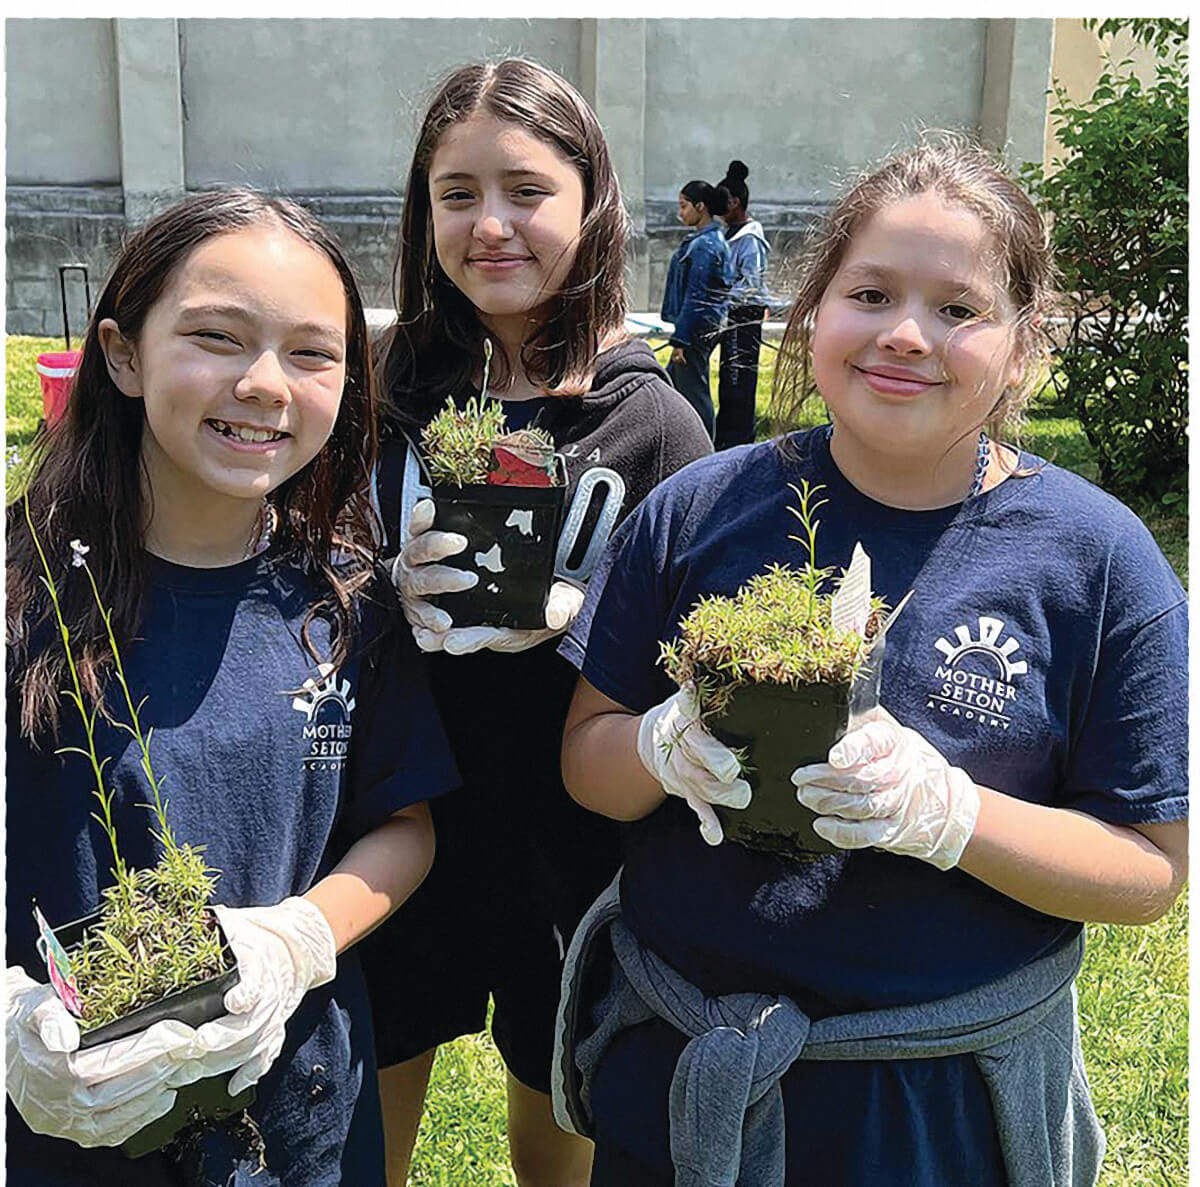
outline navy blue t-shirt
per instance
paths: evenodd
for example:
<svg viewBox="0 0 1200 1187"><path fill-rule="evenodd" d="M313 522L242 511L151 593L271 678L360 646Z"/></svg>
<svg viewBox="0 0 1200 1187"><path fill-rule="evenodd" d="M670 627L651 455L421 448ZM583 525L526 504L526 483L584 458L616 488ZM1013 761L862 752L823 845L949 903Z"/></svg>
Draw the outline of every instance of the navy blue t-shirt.
<svg viewBox="0 0 1200 1187"><path fill-rule="evenodd" d="M657 489L615 536L561 651L600 692L641 713L675 691L658 661L659 643L677 638L678 624L702 595L731 594L770 563L803 564L789 482L821 484L817 564L845 567L858 540L872 559L873 590L894 606L910 588L914 595L888 635L880 701L980 784L1032 802L1080 810L1116 825L1173 821L1186 817L1186 614L1183 590L1146 528L1123 505L1069 472L1022 454L1023 471L965 505L910 512L878 504L851 486L835 467L822 429L793 437L791 459L772 442L735 449L694 463ZM1081 926L1028 908L963 873L875 850L829 854L801 863L703 842L687 805L672 798L630 830L621 890L626 921L639 939L711 995L746 990L788 994L813 1016L936 999L985 983L1026 964L1077 934ZM900 1166L904 1183L1003 1182L997 1154L977 1126L990 1116L985 1092L970 1057L841 1066L799 1062L785 1076L789 1170L796 1182L891 1183ZM666 1158L666 1089L680 1041L649 1023L617 1040L600 1069L592 1101L598 1126L647 1162Z"/></svg>
<svg viewBox="0 0 1200 1187"><path fill-rule="evenodd" d="M315 661L301 642L301 628L315 594L311 581L270 552L225 569L191 569L152 558L140 639L122 652L133 696L145 698L143 729L153 728L151 755L178 841L204 845L208 863L221 872L213 901L237 907L267 905L304 893L331 869L353 843L399 810L447 791L459 782L409 630L391 630L382 605L363 603L355 652L338 671ZM340 958L336 981L310 992L289 1021L284 1051L261 1082L251 1112L265 1140L267 1169L253 1178L253 1186L384 1182L370 1023L361 971L352 950ZM9 688L7 727L7 960L44 981L46 969L34 950L33 897L53 927L91 913L112 880L110 841L90 815L96 810L90 765L80 754L55 755L55 743L42 739L36 749L19 736L19 696ZM174 1184L178 1172L157 1153L131 1163L116 1149L88 1149L32 1134L9 1105L7 1138L9 1185ZM152 864L158 857L139 749L127 734L98 720L98 752L113 759L105 770L122 856L134 868ZM63 705L60 746L80 745L83 732L70 704ZM328 654L328 625L318 618L311 631L318 655ZM113 714L127 718L119 690L114 688Z"/></svg>

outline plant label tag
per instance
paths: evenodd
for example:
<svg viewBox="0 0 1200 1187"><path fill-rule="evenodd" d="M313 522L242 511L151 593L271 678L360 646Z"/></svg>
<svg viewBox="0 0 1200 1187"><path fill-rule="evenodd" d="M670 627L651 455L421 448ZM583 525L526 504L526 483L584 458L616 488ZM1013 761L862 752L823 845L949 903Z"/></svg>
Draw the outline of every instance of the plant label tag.
<svg viewBox="0 0 1200 1187"><path fill-rule="evenodd" d="M35 903L33 911L39 935L38 948L46 964L51 984L66 1008L74 1017L82 1016L82 1008L75 979L67 953L55 936L41 912Z"/></svg>
<svg viewBox="0 0 1200 1187"><path fill-rule="evenodd" d="M833 596L830 605L832 627L839 632L854 631L861 636L865 634L867 622L870 614L871 566L870 558L860 543L856 543L851 560L837 591Z"/></svg>

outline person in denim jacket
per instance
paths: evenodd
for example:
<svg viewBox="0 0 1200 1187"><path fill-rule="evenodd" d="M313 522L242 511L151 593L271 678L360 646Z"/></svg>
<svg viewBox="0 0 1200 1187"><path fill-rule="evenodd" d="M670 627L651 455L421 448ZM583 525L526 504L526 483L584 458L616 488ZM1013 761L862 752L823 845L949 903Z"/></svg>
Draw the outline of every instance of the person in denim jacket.
<svg viewBox="0 0 1200 1187"><path fill-rule="evenodd" d="M673 384L699 414L710 437L714 434L715 416L709 385L709 359L719 330L729 309L729 292L734 279L732 257L718 218L728 209L729 193L721 186L714 187L701 180L691 180L680 190L678 207L680 220L697 231L684 239L670 261L661 315L675 326L669 342L673 348L667 372Z"/></svg>

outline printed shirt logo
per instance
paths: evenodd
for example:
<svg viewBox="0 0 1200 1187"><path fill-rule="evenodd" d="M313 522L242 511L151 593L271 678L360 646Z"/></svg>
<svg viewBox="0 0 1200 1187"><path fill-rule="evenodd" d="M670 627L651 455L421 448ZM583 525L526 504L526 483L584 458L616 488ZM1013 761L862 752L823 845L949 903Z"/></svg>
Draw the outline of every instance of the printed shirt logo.
<svg viewBox="0 0 1200 1187"><path fill-rule="evenodd" d="M306 770L341 771L347 754L352 730L350 716L355 706L348 680L339 681L332 665L323 662L318 668L318 679L309 678L302 686L302 694L293 698L292 707L305 716L302 733L305 748L302 764Z"/></svg>
<svg viewBox="0 0 1200 1187"><path fill-rule="evenodd" d="M1020 650L1020 642L1011 636L1004 638L1006 624L998 618L981 616L977 620L979 633L974 637L967 625L959 625L953 629L954 643L944 636L937 639L934 646L945 659L935 667L936 684L930 693L927 708L993 729L1008 730L1012 722L1012 710L1018 694L1018 679L1027 673L1028 665L1024 659L1014 659L1014 654Z"/></svg>

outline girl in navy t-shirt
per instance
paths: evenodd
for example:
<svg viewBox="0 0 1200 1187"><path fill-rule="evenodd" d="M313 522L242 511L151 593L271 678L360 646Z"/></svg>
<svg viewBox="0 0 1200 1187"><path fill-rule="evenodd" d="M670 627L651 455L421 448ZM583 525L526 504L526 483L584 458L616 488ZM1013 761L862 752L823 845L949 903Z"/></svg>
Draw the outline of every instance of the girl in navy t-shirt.
<svg viewBox="0 0 1200 1187"><path fill-rule="evenodd" d="M1053 270L1040 217L1026 196L981 153L960 146L927 145L890 160L838 204L792 311L782 353L784 396L815 380L832 424L696 462L657 490L615 537L561 650L582 672L563 742L564 780L579 803L633 825L619 888L584 920L569 956L556 1069L556 1116L597 1140L595 1184L721 1182L863 1185L1093 1184L1104 1146L1082 1071L1072 988L1084 921L1150 922L1171 907L1186 871L1186 618L1184 592L1145 528L1129 510L1087 482L999 441L1041 372L1037 329L1051 301ZM699 722L691 690L675 691L656 660L700 596L732 593L770 562L798 564L790 483L824 487L816 564L845 567L859 541L873 560L874 589L894 607L910 589L913 597L888 634L879 713L835 744L826 762L796 769L792 782L835 852L798 863L724 843L712 804L744 806L751 794L734 758Z"/></svg>
<svg viewBox="0 0 1200 1187"><path fill-rule="evenodd" d="M137 1183L383 1184L383 1147L365 986L354 956L341 955L409 895L429 869L434 841L427 801L458 781L410 636L391 630L369 592L374 544L369 497L375 414L364 309L336 241L298 205L242 190L195 195L146 224L124 246L90 324L66 413L37 450L25 504L15 504L8 516L7 925L7 1182L42 1187ZM105 706L94 727L123 861L138 869L159 857L140 749L124 729L107 632L80 561L88 564L110 618L177 841L201 846L219 874L216 910L237 959L241 981L225 995L227 1014L196 1029L172 1022L80 1052L78 1026L49 987L35 945L32 899L55 927L94 911L112 880L112 851L97 818L81 723L59 695L70 676L38 561L41 548L55 576L85 700ZM115 1146L172 1108L179 1086L227 1072L231 1096L256 1083L249 1119L190 1131L189 1140L131 1163Z"/></svg>

